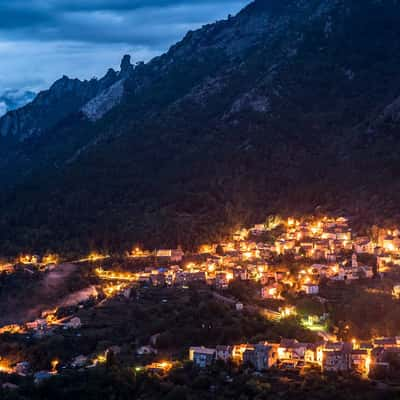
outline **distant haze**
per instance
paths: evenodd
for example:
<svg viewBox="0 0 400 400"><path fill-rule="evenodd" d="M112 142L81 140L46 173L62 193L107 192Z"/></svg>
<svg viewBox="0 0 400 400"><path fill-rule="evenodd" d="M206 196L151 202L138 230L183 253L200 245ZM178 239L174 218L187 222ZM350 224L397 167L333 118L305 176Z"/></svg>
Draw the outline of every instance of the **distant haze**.
<svg viewBox="0 0 400 400"><path fill-rule="evenodd" d="M22 106L31 101L35 97L35 93L31 91L22 89L17 89L13 90L6 90L0 93L0 117L8 111L16 109Z"/></svg>

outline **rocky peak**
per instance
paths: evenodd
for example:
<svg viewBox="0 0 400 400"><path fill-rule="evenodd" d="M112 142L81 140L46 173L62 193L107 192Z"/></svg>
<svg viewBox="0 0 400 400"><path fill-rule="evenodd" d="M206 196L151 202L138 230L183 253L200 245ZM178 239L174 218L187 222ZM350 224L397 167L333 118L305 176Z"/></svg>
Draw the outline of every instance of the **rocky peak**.
<svg viewBox="0 0 400 400"><path fill-rule="evenodd" d="M131 63L131 56L129 55L124 55L121 62L120 69L121 70L120 74L121 78L125 78L130 75L133 71L133 66Z"/></svg>
<svg viewBox="0 0 400 400"><path fill-rule="evenodd" d="M7 137L12 137L16 140L21 142L33 136L41 135L44 131L49 130L71 114L78 113L84 105L104 91L105 91L121 79L119 74L112 69L109 69L106 75L99 80L94 78L88 81L82 81L78 79L72 79L65 75L54 83L49 89L41 92L38 95L32 102L21 108L8 113L0 119L0 136ZM128 71L129 67L125 61L124 66L124 71Z"/></svg>

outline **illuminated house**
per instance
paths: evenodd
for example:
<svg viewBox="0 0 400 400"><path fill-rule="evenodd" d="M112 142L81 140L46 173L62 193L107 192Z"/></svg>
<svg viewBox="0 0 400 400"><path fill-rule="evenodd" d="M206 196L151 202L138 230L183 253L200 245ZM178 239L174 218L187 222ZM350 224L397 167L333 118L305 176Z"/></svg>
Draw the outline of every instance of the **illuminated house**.
<svg viewBox="0 0 400 400"><path fill-rule="evenodd" d="M218 345L217 347L216 345L216 358L217 360L221 360L225 362L233 358L233 347L231 346Z"/></svg>
<svg viewBox="0 0 400 400"><path fill-rule="evenodd" d="M187 273L187 281L190 282L200 281L201 282L206 282L206 272L204 271L195 271Z"/></svg>
<svg viewBox="0 0 400 400"><path fill-rule="evenodd" d="M354 249L356 253L366 253L373 254L375 248L375 244L368 238L363 237L355 240L354 245Z"/></svg>
<svg viewBox="0 0 400 400"><path fill-rule="evenodd" d="M46 319L38 319L34 321L26 323L26 328L30 330L42 330L46 328L47 327L47 323Z"/></svg>
<svg viewBox="0 0 400 400"><path fill-rule="evenodd" d="M296 362L304 359L308 345L308 344L299 342L295 339L282 339L279 346L278 351L278 356L280 361L289 362Z"/></svg>
<svg viewBox="0 0 400 400"><path fill-rule="evenodd" d="M340 230L336 232L336 239L342 241L351 241L351 230L344 231L340 231Z"/></svg>
<svg viewBox="0 0 400 400"><path fill-rule="evenodd" d="M253 235L259 235L264 233L265 231L266 233L266 228L265 224L255 224L250 230Z"/></svg>
<svg viewBox="0 0 400 400"><path fill-rule="evenodd" d="M328 253L326 256L326 258L329 264L330 263L335 263L336 261L336 254L334 253Z"/></svg>
<svg viewBox="0 0 400 400"><path fill-rule="evenodd" d="M211 365L215 359L216 355L216 350L214 349L202 347L190 347L189 354L189 359L194 362L195 365L200 368L204 368Z"/></svg>
<svg viewBox="0 0 400 400"><path fill-rule="evenodd" d="M275 279L278 283L278 281L282 281L287 275L287 273L283 271L276 271L275 274Z"/></svg>
<svg viewBox="0 0 400 400"><path fill-rule="evenodd" d="M220 272L216 274L216 276L215 283L217 288L220 289L227 289L228 287L229 281L229 277L227 273L223 272Z"/></svg>
<svg viewBox="0 0 400 400"><path fill-rule="evenodd" d="M202 282L206 282L206 272L204 271L195 271L189 272L181 271L177 271L175 274L175 279L174 281L175 285L184 285L188 283L201 281Z"/></svg>
<svg viewBox="0 0 400 400"><path fill-rule="evenodd" d="M178 249L158 250L157 249L156 256L158 258L164 258L168 259L173 262L178 262L182 261L184 254L183 250L179 248Z"/></svg>
<svg viewBox="0 0 400 400"><path fill-rule="evenodd" d="M373 278L374 274L373 267L369 266L361 266L360 265L359 270L364 277L368 279Z"/></svg>
<svg viewBox="0 0 400 400"><path fill-rule="evenodd" d="M314 250L314 246L312 242L304 242L300 243L300 246L304 255L308 258L310 258L313 256Z"/></svg>
<svg viewBox="0 0 400 400"><path fill-rule="evenodd" d="M397 248L397 244L398 244L394 237L387 235L383 240L383 247L386 251L390 252L394 252Z"/></svg>
<svg viewBox="0 0 400 400"><path fill-rule="evenodd" d="M274 299L279 298L278 286L277 284L273 284L273 285L263 287L261 290L261 297L264 299Z"/></svg>
<svg viewBox="0 0 400 400"><path fill-rule="evenodd" d="M323 351L323 356L322 367L323 371L332 372L349 371L351 367L351 354L343 349L338 351Z"/></svg>
<svg viewBox="0 0 400 400"><path fill-rule="evenodd" d="M262 344L257 344L250 348L246 349L243 354L243 362L251 365L258 371L262 371L268 369L272 367L277 364L278 358L278 353L276 347Z"/></svg>
<svg viewBox="0 0 400 400"><path fill-rule="evenodd" d="M393 348L399 347L399 344L396 338L395 337L392 337L388 338L384 338L374 339L373 343L375 347L383 347L384 349Z"/></svg>
<svg viewBox="0 0 400 400"><path fill-rule="evenodd" d="M343 280L347 281L358 280L359 278L359 273L358 268L353 268L350 266L345 266L347 267L342 266L339 268L339 272L338 276L339 280Z"/></svg>
<svg viewBox="0 0 400 400"><path fill-rule="evenodd" d="M303 291L308 295L317 295L319 292L319 286L316 284L311 283L307 283L302 285L302 291Z"/></svg>
<svg viewBox="0 0 400 400"><path fill-rule="evenodd" d="M82 326L81 319L78 317L73 317L72 319L64 324L64 327L67 329L78 329Z"/></svg>
<svg viewBox="0 0 400 400"><path fill-rule="evenodd" d="M312 256L312 259L317 260L325 259L327 254L327 250L318 249L314 249Z"/></svg>
<svg viewBox="0 0 400 400"><path fill-rule="evenodd" d="M305 363L322 365L323 357L323 352L324 344L314 344L310 343L308 344L304 354L304 359Z"/></svg>
<svg viewBox="0 0 400 400"><path fill-rule="evenodd" d="M367 374L369 371L370 357L367 350L356 349L358 350L353 350L351 353L351 368L357 372L361 374Z"/></svg>
<svg viewBox="0 0 400 400"><path fill-rule="evenodd" d="M400 285L398 284L396 285L394 285L393 290L393 295L394 297L399 299L400 297Z"/></svg>
<svg viewBox="0 0 400 400"><path fill-rule="evenodd" d="M152 285L157 287L164 286L165 286L166 283L164 274L160 273L155 273L157 274L151 274L150 279Z"/></svg>

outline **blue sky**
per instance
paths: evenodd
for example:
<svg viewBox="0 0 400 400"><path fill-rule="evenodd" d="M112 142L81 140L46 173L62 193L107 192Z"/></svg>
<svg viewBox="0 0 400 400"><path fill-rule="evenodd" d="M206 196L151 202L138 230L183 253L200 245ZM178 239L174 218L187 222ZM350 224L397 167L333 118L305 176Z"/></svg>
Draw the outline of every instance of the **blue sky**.
<svg viewBox="0 0 400 400"><path fill-rule="evenodd" d="M188 30L197 28L205 24L238 12L250 0L0 0L0 94L6 89L32 89L36 91L47 87L64 74L71 77L86 78L103 75L109 67L118 68L122 55L128 53L132 55L133 61L146 61L164 51L172 44L181 38Z"/></svg>

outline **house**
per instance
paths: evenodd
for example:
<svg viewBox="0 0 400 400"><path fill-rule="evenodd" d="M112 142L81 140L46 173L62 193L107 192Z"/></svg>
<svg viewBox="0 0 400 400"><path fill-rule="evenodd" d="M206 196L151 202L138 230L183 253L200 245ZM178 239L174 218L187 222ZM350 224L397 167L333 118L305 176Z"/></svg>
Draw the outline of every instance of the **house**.
<svg viewBox="0 0 400 400"><path fill-rule="evenodd" d="M279 297L278 289L278 285L276 284L271 284L273 285L266 286L261 289L261 297L264 299L275 299Z"/></svg>
<svg viewBox="0 0 400 400"><path fill-rule="evenodd" d="M163 375L169 372L173 366L173 362L162 361L164 362L154 362L150 364L145 366L146 371L147 371L152 374Z"/></svg>
<svg viewBox="0 0 400 400"><path fill-rule="evenodd" d="M398 284L396 285L394 285L393 290L393 296L398 299L400 299L400 285Z"/></svg>
<svg viewBox="0 0 400 400"><path fill-rule="evenodd" d="M300 360L304 360L305 354L309 344L299 342L295 339L282 339L279 346L278 351L278 356L280 361L291 362L296 362Z"/></svg>
<svg viewBox="0 0 400 400"><path fill-rule="evenodd" d="M329 264L330 263L335 263L336 261L336 254L334 253L328 253L326 256L326 258Z"/></svg>
<svg viewBox="0 0 400 400"><path fill-rule="evenodd" d="M206 282L207 277L206 276L206 272L204 271L192 271L194 272L189 272L187 275L187 281L192 282Z"/></svg>
<svg viewBox="0 0 400 400"><path fill-rule="evenodd" d="M233 351L233 347L231 346L218 345L217 347L216 345L216 359L219 360L226 362L231 359L232 359Z"/></svg>
<svg viewBox="0 0 400 400"><path fill-rule="evenodd" d="M351 242L351 230L344 231L340 230L337 232L336 233L336 239L340 241L349 242Z"/></svg>
<svg viewBox="0 0 400 400"><path fill-rule="evenodd" d="M81 368L85 366L88 362L88 358L86 356L80 355L76 357L75 357L71 363L71 367L74 368Z"/></svg>
<svg viewBox="0 0 400 400"><path fill-rule="evenodd" d="M391 252L395 251L397 248L397 242L393 236L389 235L388 235L384 238L383 242L383 246L382 246L386 251Z"/></svg>
<svg viewBox="0 0 400 400"><path fill-rule="evenodd" d="M313 264L310 268L311 273L315 275L325 275L327 270L328 270L328 266L324 264Z"/></svg>
<svg viewBox="0 0 400 400"><path fill-rule="evenodd" d="M155 274L151 274L150 279L152 286L156 287L160 287L165 286L166 282L165 281L165 275L161 273L157 273Z"/></svg>
<svg viewBox="0 0 400 400"><path fill-rule="evenodd" d="M374 274L373 267L369 266L360 266L359 268L359 272L360 270L362 276L368 279L369 279L373 278Z"/></svg>
<svg viewBox="0 0 400 400"><path fill-rule="evenodd" d="M307 346L304 355L304 360L306 363L313 364L317 364L322 365L323 358L323 354L324 342L316 344L311 343L307 344Z"/></svg>
<svg viewBox="0 0 400 400"><path fill-rule="evenodd" d="M325 259L327 254L327 250L317 249L315 249L312 255L312 259L314 260L318 260Z"/></svg>
<svg viewBox="0 0 400 400"><path fill-rule="evenodd" d="M81 321L79 317L73 317L71 320L64 324L64 328L65 327L68 329L79 329L82 325Z"/></svg>
<svg viewBox="0 0 400 400"><path fill-rule="evenodd" d="M216 274L215 284L218 289L227 289L228 287L229 282L228 278L227 273L223 272L220 272Z"/></svg>
<svg viewBox="0 0 400 400"><path fill-rule="evenodd" d="M189 352L189 359L194 362L195 365L200 368L204 368L211 365L215 359L216 355L216 349L207 348L203 347L190 347Z"/></svg>
<svg viewBox="0 0 400 400"><path fill-rule="evenodd" d="M174 283L179 286L187 283L187 273L183 271L177 271L175 274Z"/></svg>
<svg viewBox="0 0 400 400"><path fill-rule="evenodd" d="M302 290L308 295L317 295L319 292L319 287L317 284L307 283L302 285Z"/></svg>
<svg viewBox="0 0 400 400"><path fill-rule="evenodd" d="M374 341L373 343L375 347L381 347L385 349L390 348L394 348L398 347L397 339L394 337L390 337L392 338L384 338L374 339Z"/></svg>
<svg viewBox="0 0 400 400"><path fill-rule="evenodd" d="M372 351L374 348L373 344L369 342L360 342L359 347L358 345L359 349L363 350Z"/></svg>
<svg viewBox="0 0 400 400"><path fill-rule="evenodd" d="M370 358L367 350L366 350L357 349L352 351L350 355L351 357L351 368L357 372L361 374L365 374L369 372L370 362Z"/></svg>
<svg viewBox="0 0 400 400"><path fill-rule="evenodd" d="M266 228L265 224L255 224L250 230L253 235L260 235L266 232Z"/></svg>
<svg viewBox="0 0 400 400"><path fill-rule="evenodd" d="M367 253L372 254L374 250L374 246L375 247L372 241L370 241L368 237L363 237L358 239L357 239L354 244L354 248L355 252L359 254L362 253Z"/></svg>
<svg viewBox="0 0 400 400"><path fill-rule="evenodd" d="M182 261L184 254L184 253L181 248L177 248L179 249L157 250L156 253L156 257L159 258L163 258L168 259L173 262L178 262Z"/></svg>
<svg viewBox="0 0 400 400"><path fill-rule="evenodd" d="M338 276L339 280L343 280L351 282L351 281L360 279L359 278L359 272L358 268L353 268L350 266L343 266L341 265L339 269L339 272Z"/></svg>
<svg viewBox="0 0 400 400"><path fill-rule="evenodd" d="M387 348L382 350L380 354L380 360L384 362L390 362L394 360L399 361L400 361L400 348Z"/></svg>
<svg viewBox="0 0 400 400"><path fill-rule="evenodd" d="M262 285L267 285L270 279L270 273L266 272L258 272L260 279L261 286Z"/></svg>
<svg viewBox="0 0 400 400"><path fill-rule="evenodd" d="M359 268L358 267L358 263L357 254L355 253L353 253L351 263L353 269Z"/></svg>
<svg viewBox="0 0 400 400"><path fill-rule="evenodd" d="M47 323L46 319L38 319L34 321L26 323L26 328L29 330L37 330L44 329L47 327Z"/></svg>
<svg viewBox="0 0 400 400"><path fill-rule="evenodd" d="M243 354L243 363L247 363L251 365L258 371L262 371L270 368L276 364L278 359L278 353L276 347L262 344L257 344L250 348L246 349Z"/></svg>
<svg viewBox="0 0 400 400"><path fill-rule="evenodd" d="M242 311L244 307L243 305L244 304L239 302L235 304L235 307L236 311Z"/></svg>
<svg viewBox="0 0 400 400"><path fill-rule="evenodd" d="M338 351L323 351L322 363L322 367L323 371L332 372L349 371L351 366L351 360L350 353L343 349Z"/></svg>
<svg viewBox="0 0 400 400"><path fill-rule="evenodd" d="M181 248L177 248L179 249L173 250L171 252L171 261L174 262L181 262L184 256L184 253L182 249Z"/></svg>
<svg viewBox="0 0 400 400"><path fill-rule="evenodd" d="M23 376L27 375L30 371L30 363L26 361L25 361L17 363L15 368L15 372L19 375Z"/></svg>
<svg viewBox="0 0 400 400"><path fill-rule="evenodd" d="M287 275L287 273L283 271L276 271L275 274L275 280L278 282L284 280Z"/></svg>

